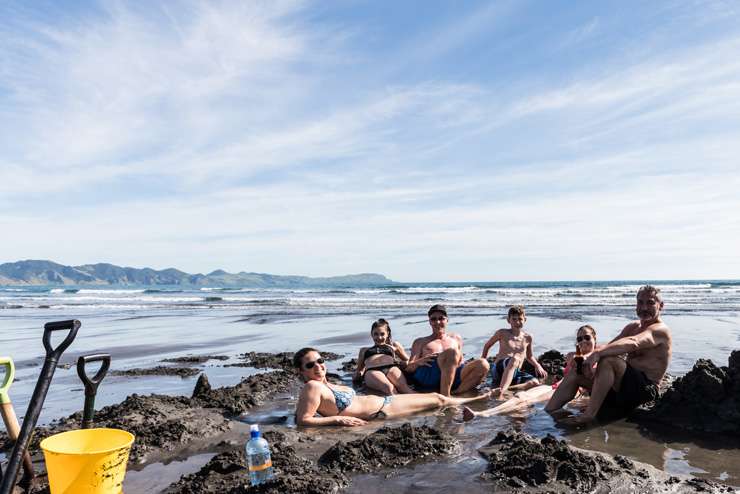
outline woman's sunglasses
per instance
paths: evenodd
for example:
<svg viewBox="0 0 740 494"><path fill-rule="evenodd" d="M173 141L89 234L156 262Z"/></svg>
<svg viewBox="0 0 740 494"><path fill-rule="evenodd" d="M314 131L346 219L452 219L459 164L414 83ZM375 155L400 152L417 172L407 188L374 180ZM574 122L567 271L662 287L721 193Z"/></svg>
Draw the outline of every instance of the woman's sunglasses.
<svg viewBox="0 0 740 494"><path fill-rule="evenodd" d="M304 364L304 368L307 370L311 369L317 364L324 364L325 360L322 358L318 358L317 360L308 362Z"/></svg>
<svg viewBox="0 0 740 494"><path fill-rule="evenodd" d="M586 334L586 335L581 336L577 336L576 340L579 344L582 341L591 341L592 338L591 335Z"/></svg>

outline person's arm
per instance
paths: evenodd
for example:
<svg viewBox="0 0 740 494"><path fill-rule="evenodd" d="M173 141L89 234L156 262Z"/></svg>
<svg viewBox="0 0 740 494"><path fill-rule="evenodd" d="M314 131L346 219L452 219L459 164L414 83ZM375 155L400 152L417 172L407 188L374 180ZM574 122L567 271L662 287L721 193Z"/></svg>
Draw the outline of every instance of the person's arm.
<svg viewBox="0 0 740 494"><path fill-rule="evenodd" d="M606 345L602 348L593 352L587 357L586 362L590 365L598 362L602 357L622 355L623 354L656 347L665 340L665 336L661 333L652 330L648 330L636 335L623 337L615 340Z"/></svg>
<svg viewBox="0 0 740 494"><path fill-rule="evenodd" d="M423 347L425 342L423 337L415 340L412 346L412 351L411 356L406 366L405 372L412 373L417 370L421 366L431 366L431 360L436 358L437 354L435 353L424 356L422 356Z"/></svg>
<svg viewBox="0 0 740 494"><path fill-rule="evenodd" d="M533 366L535 370L537 377L543 378L547 378L547 373L545 370L533 355L532 346L532 339L531 335L527 334L526 339L527 343L526 354L526 358Z"/></svg>
<svg viewBox="0 0 740 494"><path fill-rule="evenodd" d="M364 370L365 365L364 361L364 357L367 347L362 347L359 351L356 369L354 375L355 380L359 379L362 375Z"/></svg>
<svg viewBox="0 0 740 494"><path fill-rule="evenodd" d="M618 340L628 336L629 332L633 330L636 325L639 325L636 323L630 323L623 328L618 335L613 338L609 343L610 344Z"/></svg>
<svg viewBox="0 0 740 494"><path fill-rule="evenodd" d="M481 356L481 358L487 358L489 352L491 347L498 341L500 340L500 330L499 330L494 333L494 334L486 343L484 346Z"/></svg>
<svg viewBox="0 0 740 494"><path fill-rule="evenodd" d="M320 417L316 416L321 400L321 391L318 386L311 383L307 383L301 392L296 408L296 424L303 426L340 425L351 426L365 425L364 420L353 417L344 416Z"/></svg>
<svg viewBox="0 0 740 494"><path fill-rule="evenodd" d="M409 361L409 357L402 345L397 341L393 341L394 345L395 351L399 358L402 362L407 362Z"/></svg>

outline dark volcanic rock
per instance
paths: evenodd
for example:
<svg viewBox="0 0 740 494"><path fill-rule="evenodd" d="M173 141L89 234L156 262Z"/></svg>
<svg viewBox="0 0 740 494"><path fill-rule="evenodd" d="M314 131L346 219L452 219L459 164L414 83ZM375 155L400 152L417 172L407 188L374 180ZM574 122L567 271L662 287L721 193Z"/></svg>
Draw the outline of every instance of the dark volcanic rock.
<svg viewBox="0 0 740 494"><path fill-rule="evenodd" d="M507 434L501 432L489 443L488 447L503 446L488 456L489 465L485 477L505 483L513 488L522 488L526 486L536 486L559 481L569 488L580 491L591 491L600 480L605 480L617 472L618 467L572 449L563 441L559 441L549 435L540 441L523 434L513 433Z"/></svg>
<svg viewBox="0 0 740 494"><path fill-rule="evenodd" d="M699 359L690 372L674 381L672 386L658 399L652 408L636 410L629 418L644 425L656 422L696 432L730 434L740 436L740 351L735 350L729 357L729 367L716 367L711 360Z"/></svg>
<svg viewBox="0 0 740 494"><path fill-rule="evenodd" d="M339 369L344 372L355 372L357 368L357 359L353 358L347 361L344 361Z"/></svg>
<svg viewBox="0 0 740 494"><path fill-rule="evenodd" d="M384 427L364 438L346 443L340 441L324 453L319 460L319 464L326 468L346 472L369 472L385 468L392 468L404 466L410 463L446 455L457 449L459 444L453 437L430 427L426 426L415 427L409 423L397 428Z"/></svg>
<svg viewBox="0 0 740 494"><path fill-rule="evenodd" d="M160 395L143 396L133 393L121 403L103 408L95 413L94 420L95 427L106 427L126 430L137 436L131 451L130 462L142 462L146 455L154 450L172 451L183 443L215 436L229 429L230 425L221 413L191 407L191 400L184 396L175 397ZM79 428L82 416L81 411L57 422L50 427L37 428L32 441L32 451L37 450L39 442L46 437L56 433Z"/></svg>
<svg viewBox="0 0 740 494"><path fill-rule="evenodd" d="M198 368L183 367L157 366L152 368L137 368L122 370L111 371L111 375L132 377L143 376L178 376L184 378L194 376L201 372Z"/></svg>
<svg viewBox="0 0 740 494"><path fill-rule="evenodd" d="M232 364L228 364L227 367L244 367L267 368L282 369L293 373L293 365L292 360L294 352L267 353L263 352L248 352L239 356L244 360L244 362ZM337 360L343 356L330 352L321 352L321 356L328 361Z"/></svg>
<svg viewBox="0 0 740 494"><path fill-rule="evenodd" d="M170 494L223 494L259 493L268 494L299 493L316 494L334 493L349 484L347 477L340 473L322 470L313 462L299 456L293 447L287 444L286 436L280 432L269 431L264 434L271 447L271 453L276 479L255 487L250 487L246 460L242 448L217 455L212 459L198 472L183 477L163 492Z"/></svg>
<svg viewBox="0 0 740 494"><path fill-rule="evenodd" d="M204 363L209 360L227 360L231 357L224 355L188 355L186 356L165 359L163 359L162 362L178 363L195 364L199 364Z"/></svg>
<svg viewBox="0 0 740 494"><path fill-rule="evenodd" d="M554 493L587 492L732 492L731 488L721 484L693 478L685 479L670 477L649 466L641 468L626 457L618 456L613 458L602 453L588 452L575 449L549 435L541 440L537 440L527 435L514 432L506 433L500 432L481 452L489 461L487 471L481 478L494 482L494 491L509 492L543 492Z"/></svg>
<svg viewBox="0 0 740 494"><path fill-rule="evenodd" d="M94 420L95 426L125 429L137 437L130 456L130 462L141 462L153 451L172 451L187 443L212 438L228 430L231 426L226 417L236 415L297 384L293 375L282 371L252 375L235 386L212 389L205 374L198 380L192 397L155 395L143 396L133 394L121 403L103 408L95 413ZM36 428L31 447L32 454L38 452L38 444L44 438L56 433L79 428L82 416L80 411L47 427Z"/></svg>
<svg viewBox="0 0 740 494"><path fill-rule="evenodd" d="M250 376L235 386L212 389L205 374L201 375L196 384L192 397L193 402L203 407L219 408L232 415L237 415L256 405L260 404L276 393L286 391L298 383L294 374L284 371L276 371Z"/></svg>
<svg viewBox="0 0 740 494"><path fill-rule="evenodd" d="M548 381L556 381L562 378L564 374L564 370L566 363L565 355L556 350L550 350L537 357L537 360L548 373ZM526 360L522 366L522 370L536 376L534 368L531 363Z"/></svg>

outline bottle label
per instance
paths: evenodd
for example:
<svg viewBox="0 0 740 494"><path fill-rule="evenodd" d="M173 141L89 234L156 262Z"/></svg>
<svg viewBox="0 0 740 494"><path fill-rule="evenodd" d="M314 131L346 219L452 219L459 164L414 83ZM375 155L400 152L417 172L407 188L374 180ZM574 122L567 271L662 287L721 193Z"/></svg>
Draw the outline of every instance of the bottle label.
<svg viewBox="0 0 740 494"><path fill-rule="evenodd" d="M272 463L269 454L265 455L255 455L251 458L254 460L261 460L259 464L252 465L251 463L249 466L249 472L262 471L272 467Z"/></svg>

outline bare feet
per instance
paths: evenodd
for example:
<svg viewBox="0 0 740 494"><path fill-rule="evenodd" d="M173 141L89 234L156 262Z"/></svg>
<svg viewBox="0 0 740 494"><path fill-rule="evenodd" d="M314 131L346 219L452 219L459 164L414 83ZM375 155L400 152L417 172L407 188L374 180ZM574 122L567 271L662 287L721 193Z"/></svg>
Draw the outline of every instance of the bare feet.
<svg viewBox="0 0 740 494"><path fill-rule="evenodd" d="M467 422L475 418L476 417L476 413L466 406L462 406L463 417L463 421Z"/></svg>
<svg viewBox="0 0 740 494"><path fill-rule="evenodd" d="M571 416L559 421L562 425L569 426L573 426L578 428L592 424L596 422L595 418L591 417L581 414L582 415Z"/></svg>

